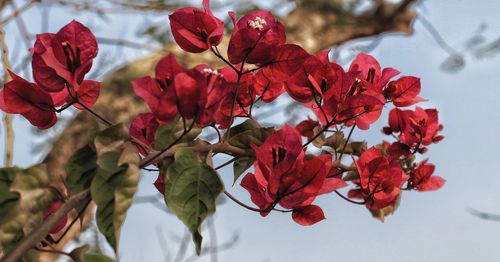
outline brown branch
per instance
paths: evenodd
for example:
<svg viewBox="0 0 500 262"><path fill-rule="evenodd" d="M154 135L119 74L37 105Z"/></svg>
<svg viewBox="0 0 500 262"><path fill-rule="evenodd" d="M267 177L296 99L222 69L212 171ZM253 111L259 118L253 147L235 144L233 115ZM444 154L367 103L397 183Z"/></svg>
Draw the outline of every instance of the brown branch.
<svg viewBox="0 0 500 262"><path fill-rule="evenodd" d="M12 118L9 113L5 113L4 119L5 127L5 135L6 133L5 140L6 138L5 145L5 154L4 167L8 167L12 166L13 159L14 137L14 133L12 123ZM8 57L8 47L5 40L5 34L3 28L0 28L0 44L2 51L2 64L4 68L4 82L10 81L10 76L8 72L10 65ZM3 27L3 24L0 23L0 26Z"/></svg>
<svg viewBox="0 0 500 262"><path fill-rule="evenodd" d="M1 261L4 262L16 262L21 257L29 250L37 245L44 237L48 235L50 231L58 222L62 218L80 203L86 199L90 193L90 189L86 189L70 198L55 212L47 219L36 229L31 232L26 236L9 252L5 256Z"/></svg>
<svg viewBox="0 0 500 262"><path fill-rule="evenodd" d="M38 3L42 1L40 0L31 0L27 2L24 5L16 9L9 15L7 17L0 21L0 24L5 24L9 22L11 20L17 17L34 5L36 3ZM14 1L10 1L11 4L15 2Z"/></svg>

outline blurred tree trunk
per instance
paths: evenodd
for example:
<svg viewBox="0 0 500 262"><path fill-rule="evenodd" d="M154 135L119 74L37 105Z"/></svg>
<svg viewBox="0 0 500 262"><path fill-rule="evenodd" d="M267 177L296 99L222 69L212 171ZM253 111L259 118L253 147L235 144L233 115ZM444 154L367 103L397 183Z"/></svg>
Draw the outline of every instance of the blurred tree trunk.
<svg viewBox="0 0 500 262"><path fill-rule="evenodd" d="M387 32L397 32L410 35L412 22L415 18L415 14L410 8L411 1L405 1L395 4L389 4L382 1L375 1L379 4L373 9L359 15L331 11L323 6L319 7L311 4L316 1L304 1L294 10L281 20L286 23L288 42L300 44L311 53L315 53L331 46L340 44L353 39L377 35ZM184 65L189 66L204 62L214 65L223 66L210 52L194 55L183 52L176 44L169 44L161 52L139 60L133 61L107 76L102 85L100 98L93 109L115 123L130 121L132 116L140 112L146 112L147 108L141 100L133 94L130 81L152 73L156 62L167 52L175 54ZM66 163L73 152L87 143L89 130L99 124L88 112L80 112L67 126L53 144L51 150L43 161L47 166L56 183L66 176ZM80 231L80 227L76 224L57 248L61 248L77 236ZM55 261L52 254L44 253L41 261ZM87 211L85 216L87 224L92 214L92 205ZM226 45L231 36L227 35L222 45ZM63 189L61 182L56 187ZM219 50L226 50L223 46Z"/></svg>

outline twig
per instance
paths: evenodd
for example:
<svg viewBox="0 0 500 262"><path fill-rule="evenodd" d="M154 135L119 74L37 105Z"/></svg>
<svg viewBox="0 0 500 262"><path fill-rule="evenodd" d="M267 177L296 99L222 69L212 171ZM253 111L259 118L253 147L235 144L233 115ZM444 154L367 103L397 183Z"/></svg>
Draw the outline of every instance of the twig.
<svg viewBox="0 0 500 262"><path fill-rule="evenodd" d="M29 9L30 7L36 3L40 2L42 0L33 0L29 1L22 6L18 8L8 16L2 20L0 22L2 25L7 23L18 16L22 13Z"/></svg>
<svg viewBox="0 0 500 262"><path fill-rule="evenodd" d="M1 262L16 262L24 254L42 240L59 221L65 215L88 197L90 193L90 189L87 189L69 198L58 210L57 210L50 216L37 228L21 239L19 243L9 252L5 256Z"/></svg>
<svg viewBox="0 0 500 262"><path fill-rule="evenodd" d="M4 119L6 136L5 137L6 141L5 144L5 154L4 167L8 167L12 166L13 158L14 137L14 133L12 125L12 118L9 113L5 113ZM8 72L10 68L10 64L8 58L8 47L5 40L5 34L3 30L3 24L0 23L1 28L0 29L0 43L2 51L2 64L4 68L4 82L10 81L10 76Z"/></svg>

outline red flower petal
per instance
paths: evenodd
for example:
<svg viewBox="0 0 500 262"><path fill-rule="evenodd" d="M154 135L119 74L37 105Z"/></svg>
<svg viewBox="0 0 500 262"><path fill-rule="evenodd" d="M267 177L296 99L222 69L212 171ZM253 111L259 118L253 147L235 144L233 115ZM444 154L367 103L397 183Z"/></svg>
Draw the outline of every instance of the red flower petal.
<svg viewBox="0 0 500 262"><path fill-rule="evenodd" d="M297 223L303 226L307 226L312 225L324 219L325 219L324 213L320 207L315 205L310 205L302 208L293 210L292 215L292 219Z"/></svg>

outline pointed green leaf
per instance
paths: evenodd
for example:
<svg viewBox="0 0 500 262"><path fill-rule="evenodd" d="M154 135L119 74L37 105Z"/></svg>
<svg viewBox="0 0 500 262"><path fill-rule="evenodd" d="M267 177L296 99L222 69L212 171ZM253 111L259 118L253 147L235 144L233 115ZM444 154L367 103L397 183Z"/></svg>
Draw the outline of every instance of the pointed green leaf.
<svg viewBox="0 0 500 262"><path fill-rule="evenodd" d="M251 145L254 144L260 146L274 129L273 127L265 128L260 126L254 119L249 119L244 122L231 128L229 142L232 145L241 148L251 148Z"/></svg>
<svg viewBox="0 0 500 262"><path fill-rule="evenodd" d="M131 205L133 197L136 191L139 180L140 169L138 168L140 158L136 148L131 143L127 143L122 150L118 151L105 152L99 155L97 161L98 166L96 175L91 185L91 192L92 198L97 206L96 219L98 227L112 247L117 251L120 232L121 227L125 218L126 212Z"/></svg>
<svg viewBox="0 0 500 262"><path fill-rule="evenodd" d="M107 256L100 254L94 254L90 253L84 255L84 262L115 262L113 259Z"/></svg>
<svg viewBox="0 0 500 262"><path fill-rule="evenodd" d="M167 170L165 185L165 200L168 206L187 227L191 231L193 239L195 243L196 251L199 254L201 250L202 237L200 233L200 225L207 216L215 212L217 198L223 191L223 184L216 171L211 167L199 160L196 153L191 148L182 148L174 154L175 161Z"/></svg>
<svg viewBox="0 0 500 262"><path fill-rule="evenodd" d="M70 195L76 194L90 187L91 182L97 168L96 162L97 158L96 153L89 144L74 153L68 161L66 170L67 172L67 183Z"/></svg>
<svg viewBox="0 0 500 262"><path fill-rule="evenodd" d="M88 249L89 251L89 247L87 244L80 247L76 248L69 253L69 255L73 260L75 262L114 262L114 260L105 255L92 253L87 253Z"/></svg>
<svg viewBox="0 0 500 262"><path fill-rule="evenodd" d="M255 157L251 156L249 157L241 157L236 160L233 165L234 178L233 185L243 173L251 167L255 161L256 160Z"/></svg>
<svg viewBox="0 0 500 262"><path fill-rule="evenodd" d="M155 134L155 149L159 150L163 150L169 146L179 138L184 132L183 123L180 118L176 118L172 123L165 125L159 126ZM201 128L194 127L178 142L188 142L193 141L201 132ZM187 123L188 127L191 124Z"/></svg>
<svg viewBox="0 0 500 262"><path fill-rule="evenodd" d="M49 177L45 165L39 164L26 169L14 168L8 168L0 169L0 212L2 215L0 217L0 250L6 252L25 235L30 232L42 222L43 218L43 214L46 209L57 197L54 191L49 188Z"/></svg>

